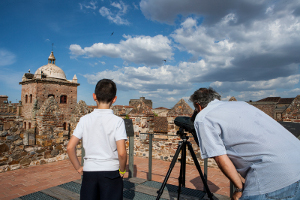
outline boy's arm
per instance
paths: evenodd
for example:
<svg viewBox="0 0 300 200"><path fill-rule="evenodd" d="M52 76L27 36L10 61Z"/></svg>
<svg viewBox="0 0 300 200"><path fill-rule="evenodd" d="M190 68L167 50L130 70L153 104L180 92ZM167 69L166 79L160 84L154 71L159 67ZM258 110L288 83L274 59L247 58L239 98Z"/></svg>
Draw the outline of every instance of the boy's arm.
<svg viewBox="0 0 300 200"><path fill-rule="evenodd" d="M71 162L72 163L74 167L81 176L83 173L83 168L80 164L80 163L76 154L76 147L80 139L79 140L76 136L72 136L67 146L67 152Z"/></svg>
<svg viewBox="0 0 300 200"><path fill-rule="evenodd" d="M120 169L121 172L124 172L126 167L127 161L127 153L126 149L125 140L123 139L121 140L116 141L118 154Z"/></svg>

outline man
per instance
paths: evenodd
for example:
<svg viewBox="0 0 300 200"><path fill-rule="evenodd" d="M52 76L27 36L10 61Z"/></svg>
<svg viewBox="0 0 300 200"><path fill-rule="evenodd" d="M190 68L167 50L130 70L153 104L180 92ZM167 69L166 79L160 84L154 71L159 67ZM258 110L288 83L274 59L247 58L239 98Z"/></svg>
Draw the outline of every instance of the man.
<svg viewBox="0 0 300 200"><path fill-rule="evenodd" d="M194 105L195 109L198 113L195 119L194 124L197 134L202 158L214 158L219 167L222 171L230 180L236 188L233 199L253 200L256 199L279 199L300 200L300 141L273 119L260 110L245 102L224 102L220 101L221 96L211 88L201 88L191 95L190 100ZM244 184L240 175L246 180Z"/></svg>

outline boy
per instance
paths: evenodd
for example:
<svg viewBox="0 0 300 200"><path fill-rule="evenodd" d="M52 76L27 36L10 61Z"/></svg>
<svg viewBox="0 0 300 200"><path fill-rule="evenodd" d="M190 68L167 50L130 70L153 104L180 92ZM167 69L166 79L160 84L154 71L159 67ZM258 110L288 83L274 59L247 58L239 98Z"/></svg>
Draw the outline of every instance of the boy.
<svg viewBox="0 0 300 200"><path fill-rule="evenodd" d="M125 127L123 119L113 114L113 112L110 107L117 99L116 93L117 89L115 84L112 80L102 79L97 83L93 97L97 104L97 108L93 112L82 117L78 123L68 144L67 151L71 162L79 174L83 175L82 184L80 194L80 199L88 200L93 199L110 199L119 200L123 199L123 183L122 178L126 171L125 170L127 159L127 155L125 141L127 138ZM76 155L76 146L81 138L85 150L84 165L85 166L81 167L79 161Z"/></svg>

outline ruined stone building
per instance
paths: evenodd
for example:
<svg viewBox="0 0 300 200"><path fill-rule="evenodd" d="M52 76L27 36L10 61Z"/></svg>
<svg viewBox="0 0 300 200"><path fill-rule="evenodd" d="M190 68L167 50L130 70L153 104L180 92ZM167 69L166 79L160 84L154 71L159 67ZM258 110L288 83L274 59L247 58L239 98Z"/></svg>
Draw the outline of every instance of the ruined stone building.
<svg viewBox="0 0 300 200"><path fill-rule="evenodd" d="M8 96L4 95L0 95L0 106L7 105L8 103Z"/></svg>
<svg viewBox="0 0 300 200"><path fill-rule="evenodd" d="M19 84L22 85L21 98L22 103L22 107L23 125L24 129L29 129L36 125L35 124L36 112L42 107L44 103L49 97L53 97L55 101L59 103L59 108L62 114L61 122L60 126L63 126L66 130L66 128L69 123L71 112L75 107L77 103L77 87L81 84L77 83L77 78L75 74L72 80L67 80L66 76L63 70L57 66L56 66L55 62L56 60L52 51L48 59L48 63L42 66L36 70L34 74L29 72L23 75L22 80Z"/></svg>
<svg viewBox="0 0 300 200"><path fill-rule="evenodd" d="M255 102L247 102L250 104L258 108L267 114L274 119L278 121L285 121L300 122L300 118L299 107L300 109L299 103L300 95L299 95L295 98L289 98L273 97L269 97L259 100ZM294 114L289 114L292 113Z"/></svg>
<svg viewBox="0 0 300 200"><path fill-rule="evenodd" d="M135 107L141 103L142 102L148 106L148 107L152 109L152 100L145 99L145 97L140 97L140 99L130 99L129 104L129 106L131 106Z"/></svg>

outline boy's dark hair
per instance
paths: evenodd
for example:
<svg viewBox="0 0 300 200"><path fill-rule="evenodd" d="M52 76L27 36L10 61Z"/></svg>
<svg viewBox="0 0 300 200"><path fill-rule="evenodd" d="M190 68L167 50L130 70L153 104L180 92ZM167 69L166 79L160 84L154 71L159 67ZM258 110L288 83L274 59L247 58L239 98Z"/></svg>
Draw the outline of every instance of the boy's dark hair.
<svg viewBox="0 0 300 200"><path fill-rule="evenodd" d="M112 80L108 79L103 79L97 82L99 83L96 84L95 91L96 97L98 101L99 102L108 103L112 101L116 95L117 89L116 85Z"/></svg>

